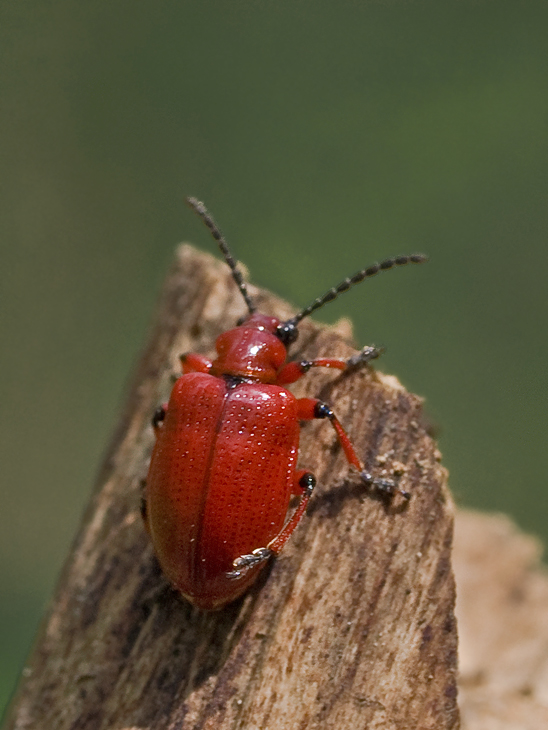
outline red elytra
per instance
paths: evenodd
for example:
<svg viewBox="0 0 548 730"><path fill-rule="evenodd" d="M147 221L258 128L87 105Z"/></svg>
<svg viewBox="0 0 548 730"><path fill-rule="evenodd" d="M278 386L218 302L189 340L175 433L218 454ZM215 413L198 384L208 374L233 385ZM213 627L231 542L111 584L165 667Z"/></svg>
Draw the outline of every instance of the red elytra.
<svg viewBox="0 0 548 730"><path fill-rule="evenodd" d="M268 558L279 553L304 514L316 481L311 472L297 468L300 421L326 417L331 423L349 463L358 470L364 482L389 497L398 490L407 500L410 496L390 480L373 478L364 468L344 430L329 406L316 399L296 398L285 386L301 378L312 367L328 367L343 370L371 361L381 352L370 346L348 361L330 358L287 363L287 348L298 336L297 324L305 317L355 284L393 266L426 261L426 257L420 254L389 259L354 274L286 322L256 312L241 275L217 226L201 202L189 197L188 204L198 213L218 242L250 313L240 325L218 336L216 343L217 358L212 361L198 353L181 356L183 375L176 381L168 404L157 410L153 420L156 436L142 504L143 517L161 567L171 584L194 605L203 609L217 609L241 596L257 577ZM291 495L300 497L294 512L285 522Z"/></svg>

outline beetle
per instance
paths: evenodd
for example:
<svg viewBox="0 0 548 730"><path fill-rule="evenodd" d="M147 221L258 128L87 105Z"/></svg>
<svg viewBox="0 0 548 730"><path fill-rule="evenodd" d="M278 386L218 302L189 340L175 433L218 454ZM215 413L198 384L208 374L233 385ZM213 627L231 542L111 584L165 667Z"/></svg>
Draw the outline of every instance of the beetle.
<svg viewBox="0 0 548 730"><path fill-rule="evenodd" d="M364 483L390 497L398 490L406 500L410 494L398 489L393 481L374 478L366 472L349 438L330 406L314 398L297 398L286 388L315 366L342 370L371 362L381 351L369 346L348 360L329 358L287 363L287 348L297 339L299 322L355 284L396 266L427 261L423 254L394 257L358 271L286 321L258 313L225 240L203 203L192 197L186 200L214 236L248 309L248 315L216 339L216 358L211 360L201 354L191 353L181 356L182 375L176 380L168 403L157 410L152 420L156 438L142 500L142 515L163 572L174 588L196 607L209 610L218 609L242 595L271 556L278 555L303 516L317 480L310 471L297 468L300 421L327 419L332 425L349 464L358 471ZM292 495L300 497L294 511L285 521Z"/></svg>

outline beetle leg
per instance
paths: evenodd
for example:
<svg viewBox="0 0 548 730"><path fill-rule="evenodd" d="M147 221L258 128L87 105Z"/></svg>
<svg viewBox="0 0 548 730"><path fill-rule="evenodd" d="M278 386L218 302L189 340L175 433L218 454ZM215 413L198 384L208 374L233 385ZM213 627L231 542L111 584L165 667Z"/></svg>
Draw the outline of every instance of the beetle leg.
<svg viewBox="0 0 548 730"><path fill-rule="evenodd" d="M290 518L279 533L268 543L267 547L255 549L252 553L240 556L233 561L234 570L227 573L227 577L234 579L240 578L249 569L267 560L271 557L279 554L302 518L317 481L313 474L304 470L300 470L296 474L293 493L301 495L298 505Z"/></svg>
<svg viewBox="0 0 548 730"><path fill-rule="evenodd" d="M292 490L291 494L300 497L308 490L308 480L307 475L313 478L313 475L307 470L302 469L295 472L294 481Z"/></svg>
<svg viewBox="0 0 548 730"><path fill-rule="evenodd" d="M372 360L378 358L384 350L373 346L366 346L356 355L346 360L331 358L322 358L308 361L290 362L281 367L277 375L276 383L279 385L286 385L297 381L313 367L319 367L334 368L342 371L366 364Z"/></svg>
<svg viewBox="0 0 548 730"><path fill-rule="evenodd" d="M152 425L155 433L157 434L159 429L165 418L167 412L168 404L164 403L156 409L153 415L152 420Z"/></svg>
<svg viewBox="0 0 548 730"><path fill-rule="evenodd" d="M142 479L140 483L141 492L140 501L140 513L146 530L150 535L150 530L148 520L148 515L146 493L146 480Z"/></svg>
<svg viewBox="0 0 548 730"><path fill-rule="evenodd" d="M410 495L407 491L400 489L394 481L382 478L374 478L369 472L365 471L364 466L358 456L348 435L330 407L326 404L316 399L303 398L298 400L298 418L302 420L308 420L326 418L331 422L348 462L358 470L364 482L375 489L381 494L391 498L396 491L406 500L410 500Z"/></svg>
<svg viewBox="0 0 548 730"><path fill-rule="evenodd" d="M367 364L372 360L376 359L385 352L385 347L365 346L357 355L353 356L346 361L347 368L352 368Z"/></svg>
<svg viewBox="0 0 548 730"><path fill-rule="evenodd" d="M272 554L278 555L304 515L307 506L316 485L316 478L312 473L303 470L296 473L295 487L300 491L301 495L298 505L288 521L278 535L269 542L267 548L271 550Z"/></svg>
<svg viewBox="0 0 548 730"><path fill-rule="evenodd" d="M360 473L363 469L363 465L359 459L349 438L339 421L330 407L325 403L317 399L307 398L302 398L297 401L298 407L298 418L301 420L310 420L327 418L331 423L336 432L339 441L342 447L348 462L354 466Z"/></svg>
<svg viewBox="0 0 548 730"><path fill-rule="evenodd" d="M363 470L360 473L361 478L375 489L381 494L389 498L393 496L396 491L407 501L411 498L411 494L405 490L398 487L395 481L382 478L375 478L369 473Z"/></svg>
<svg viewBox="0 0 548 730"><path fill-rule="evenodd" d="M193 353L187 353L180 356L180 358L183 374L195 372L209 373L212 367L212 361L201 354Z"/></svg>
<svg viewBox="0 0 548 730"><path fill-rule="evenodd" d="M255 549L252 553L240 556L233 561L234 570L227 572L226 575L229 579L238 579L243 575L251 568L269 559L274 554L268 547Z"/></svg>

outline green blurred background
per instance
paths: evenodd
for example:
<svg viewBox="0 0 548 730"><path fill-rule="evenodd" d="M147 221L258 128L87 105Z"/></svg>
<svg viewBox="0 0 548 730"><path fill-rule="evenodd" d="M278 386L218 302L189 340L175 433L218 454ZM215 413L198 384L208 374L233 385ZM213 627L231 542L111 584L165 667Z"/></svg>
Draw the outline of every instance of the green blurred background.
<svg viewBox="0 0 548 730"><path fill-rule="evenodd" d="M324 320L351 315L359 342L386 345L381 368L424 397L430 418L441 426L441 447L459 503L510 513L523 528L547 539L546 339L548 252L548 5L543 1L380 2L159 0L94 2L5 0L0 5L1 314L1 450L2 507L0 517L0 706L8 699L85 504L102 453L115 422L127 376L135 361L175 244L187 239L212 252L215 244L182 201L188 193L204 198L255 281L301 305L357 269L387 255L420 250L432 256L428 266L396 272L363 285L323 311Z"/></svg>

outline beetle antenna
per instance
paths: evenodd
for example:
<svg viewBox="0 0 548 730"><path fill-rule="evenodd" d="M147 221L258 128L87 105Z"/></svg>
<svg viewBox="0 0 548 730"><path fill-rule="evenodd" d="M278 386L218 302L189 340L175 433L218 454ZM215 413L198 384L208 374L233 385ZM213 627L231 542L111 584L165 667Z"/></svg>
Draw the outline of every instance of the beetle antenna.
<svg viewBox="0 0 548 730"><path fill-rule="evenodd" d="M364 269L359 271L352 276L344 280L338 285L332 288L284 324L291 328L298 324L301 320L320 308L325 304L333 300L340 294L366 279L376 275L380 272L411 263L425 263L428 259L424 254L412 254L399 256L387 259L380 263L376 263Z"/></svg>
<svg viewBox="0 0 548 730"><path fill-rule="evenodd" d="M251 315L257 310L249 295L246 284L240 271L230 251L227 243L215 222L205 207L204 203L193 197L187 197L186 202L200 217L207 227L218 244L227 264L231 270L232 276L237 285L239 290L243 297Z"/></svg>

